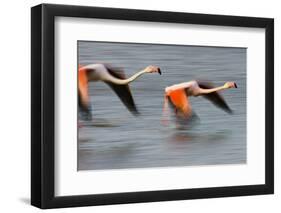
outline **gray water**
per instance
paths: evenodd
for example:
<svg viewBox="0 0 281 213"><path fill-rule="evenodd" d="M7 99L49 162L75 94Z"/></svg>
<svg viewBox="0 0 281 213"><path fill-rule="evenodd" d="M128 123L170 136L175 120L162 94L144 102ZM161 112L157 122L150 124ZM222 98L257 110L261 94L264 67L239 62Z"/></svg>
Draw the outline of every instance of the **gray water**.
<svg viewBox="0 0 281 213"><path fill-rule="evenodd" d="M163 73L161 76L155 73L145 75L130 84L131 91L141 116L135 117L130 113L111 89L104 82L96 82L90 83L90 94L94 125L85 125L78 129L78 170L110 169L185 166L213 165L222 164L239 164L246 163L246 48L234 48L143 44L96 42L78 41L78 56L79 64L84 65L92 63L108 63L115 66L124 68L127 77L149 65L156 65L160 67ZM212 81L217 87L228 81L236 81L238 89L223 90L222 94L234 113L230 115L219 109L202 97L191 97L190 100L193 108L200 119L190 128L178 129L174 122L170 121L168 126L161 126L161 120L164 88L170 85L195 79L202 79Z"/></svg>

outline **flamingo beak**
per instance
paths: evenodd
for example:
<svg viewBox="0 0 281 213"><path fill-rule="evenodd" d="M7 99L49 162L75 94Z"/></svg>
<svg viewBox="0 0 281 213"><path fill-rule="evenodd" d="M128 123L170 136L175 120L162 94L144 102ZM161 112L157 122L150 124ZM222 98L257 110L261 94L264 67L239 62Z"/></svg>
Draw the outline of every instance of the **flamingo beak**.
<svg viewBox="0 0 281 213"><path fill-rule="evenodd" d="M236 83L234 83L235 88L238 88Z"/></svg>
<svg viewBox="0 0 281 213"><path fill-rule="evenodd" d="M158 73L161 75L162 73L160 69L161 68L157 68Z"/></svg>

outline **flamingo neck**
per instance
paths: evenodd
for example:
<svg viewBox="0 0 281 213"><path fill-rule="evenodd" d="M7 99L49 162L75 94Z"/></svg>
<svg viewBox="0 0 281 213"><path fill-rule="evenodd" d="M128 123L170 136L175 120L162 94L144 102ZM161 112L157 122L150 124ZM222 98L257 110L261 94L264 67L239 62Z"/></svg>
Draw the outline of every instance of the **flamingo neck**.
<svg viewBox="0 0 281 213"><path fill-rule="evenodd" d="M128 84L133 81L140 77L142 75L146 73L146 72L147 71L143 70L141 71L140 71L130 77L126 79L119 79L112 76L108 77L110 78L106 80L109 81L112 83L119 85L124 85Z"/></svg>

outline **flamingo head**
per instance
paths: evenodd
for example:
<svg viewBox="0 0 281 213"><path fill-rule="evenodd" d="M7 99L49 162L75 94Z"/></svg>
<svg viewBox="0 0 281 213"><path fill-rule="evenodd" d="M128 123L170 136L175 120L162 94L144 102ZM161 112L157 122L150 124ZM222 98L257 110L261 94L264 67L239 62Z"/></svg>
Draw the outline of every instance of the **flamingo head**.
<svg viewBox="0 0 281 213"><path fill-rule="evenodd" d="M156 73L156 72L160 74L161 76L162 73L159 67L151 65L149 65L149 66L145 68L145 72L150 73Z"/></svg>
<svg viewBox="0 0 281 213"><path fill-rule="evenodd" d="M238 88L236 83L234 82L226 82L224 85L225 88Z"/></svg>

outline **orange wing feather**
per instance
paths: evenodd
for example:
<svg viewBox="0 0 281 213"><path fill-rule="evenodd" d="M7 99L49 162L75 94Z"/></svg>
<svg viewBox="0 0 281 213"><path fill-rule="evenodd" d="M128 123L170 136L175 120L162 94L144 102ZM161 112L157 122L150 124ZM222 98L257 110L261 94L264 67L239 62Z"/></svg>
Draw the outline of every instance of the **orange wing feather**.
<svg viewBox="0 0 281 213"><path fill-rule="evenodd" d="M191 107L189 103L188 98L184 89L179 89L172 92L170 92L168 96L170 101L174 107L177 116L183 116L187 118L188 117L191 115L192 111Z"/></svg>
<svg viewBox="0 0 281 213"><path fill-rule="evenodd" d="M88 108L89 103L88 90L88 83L87 70L82 68L79 64L78 79L78 83L79 95L81 99L81 103L84 108Z"/></svg>

